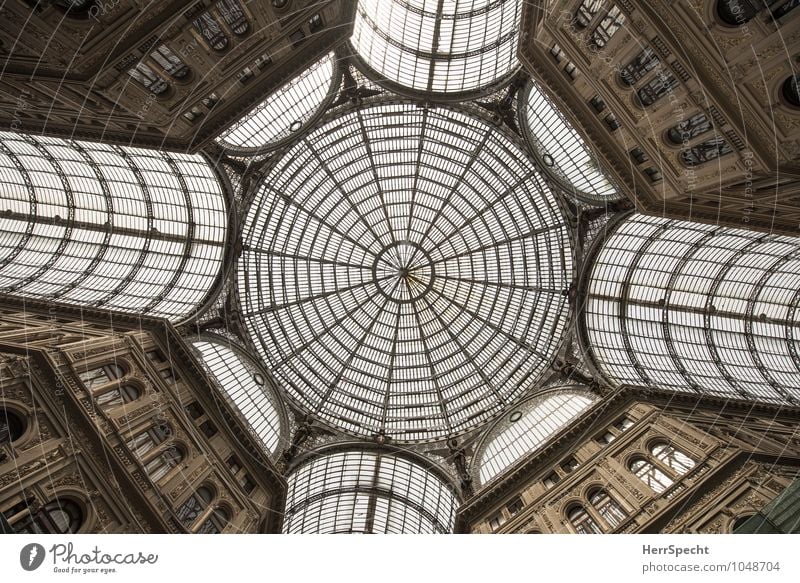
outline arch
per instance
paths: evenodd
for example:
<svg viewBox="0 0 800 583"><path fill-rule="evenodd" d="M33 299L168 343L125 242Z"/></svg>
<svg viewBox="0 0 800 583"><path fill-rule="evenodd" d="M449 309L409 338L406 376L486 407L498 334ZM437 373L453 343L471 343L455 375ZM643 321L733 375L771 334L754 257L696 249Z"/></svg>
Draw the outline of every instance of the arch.
<svg viewBox="0 0 800 583"><path fill-rule="evenodd" d="M613 530L627 518L628 514L622 506L612 494L607 489L600 487L594 487L587 492L586 499L589 505L593 508L606 524L609 530Z"/></svg>
<svg viewBox="0 0 800 583"><path fill-rule="evenodd" d="M116 385L101 391L97 391L94 395L95 405L102 410L108 411L125 404L131 403L139 399L142 395L142 391L138 384L128 381Z"/></svg>
<svg viewBox="0 0 800 583"><path fill-rule="evenodd" d="M36 509L36 500L32 498L26 500L20 505L12 524L13 532L21 534L71 534L78 533L87 522L87 514L83 503L72 496L63 496L59 496Z"/></svg>
<svg viewBox="0 0 800 583"><path fill-rule="evenodd" d="M283 533L333 533L350 532L373 533L447 533L453 531L457 501L451 487L434 472L411 457L377 449L320 451L308 456L291 469L288 475L289 484Z"/></svg>
<svg viewBox="0 0 800 583"><path fill-rule="evenodd" d="M800 73L786 78L781 87L782 94L787 103L794 107L800 108Z"/></svg>
<svg viewBox="0 0 800 583"><path fill-rule="evenodd" d="M583 387L573 386L548 391L535 396L518 405L512 413L496 423L476 449L475 458L477 462L475 470L479 483L486 484L518 460L530 455L547 442L550 437L568 425L597 400L596 396Z"/></svg>
<svg viewBox="0 0 800 583"><path fill-rule="evenodd" d="M4 406L0 408L0 444L7 443L14 443L24 436L28 428L27 417L19 414L13 409Z"/></svg>
<svg viewBox="0 0 800 583"><path fill-rule="evenodd" d="M630 461L628 466L629 470L641 480L652 490L657 494L661 494L673 485L674 480L650 461L640 456L636 456Z"/></svg>
<svg viewBox="0 0 800 583"><path fill-rule="evenodd" d="M178 519L188 530L192 530L193 527L216 497L216 490L212 484L205 482L189 495L187 499L180 505L176 511L176 515Z"/></svg>
<svg viewBox="0 0 800 583"><path fill-rule="evenodd" d="M800 398L800 388L797 384L800 365L794 344L799 324L792 307L800 281L800 239L639 215L626 215L609 226L608 235L593 248L581 284L580 336L598 371L613 384L627 384L775 403L793 403Z"/></svg>
<svg viewBox="0 0 800 583"><path fill-rule="evenodd" d="M187 155L1 132L0 137L0 169L4 174L5 185L0 200L0 292L61 301L70 304L181 320L203 306L217 285L222 269L228 225L225 194L214 168L199 155Z"/></svg>
<svg viewBox="0 0 800 583"><path fill-rule="evenodd" d="M281 146L298 135L316 119L335 95L341 77L334 53L329 53L304 71L271 94L218 136L216 140L219 144L238 155L251 155Z"/></svg>
<svg viewBox="0 0 800 583"><path fill-rule="evenodd" d="M565 513L567 520L577 533L582 534L600 534L603 532L600 525L581 503L574 502L567 505Z"/></svg>
<svg viewBox="0 0 800 583"><path fill-rule="evenodd" d="M266 379L258 363L242 349L226 339L212 335L204 335L192 343L193 347L221 393L238 412L247 427L251 428L269 455L274 457L288 441L288 419L284 408L271 383L267 384Z"/></svg>
<svg viewBox="0 0 800 583"><path fill-rule="evenodd" d="M620 193L602 169L598 156L594 153L556 105L535 82L531 81L526 88L520 100L525 104L521 109L524 113L524 133L532 145L532 149L540 156L545 167L550 168L565 190L580 200L594 204L602 203L619 198Z"/></svg>

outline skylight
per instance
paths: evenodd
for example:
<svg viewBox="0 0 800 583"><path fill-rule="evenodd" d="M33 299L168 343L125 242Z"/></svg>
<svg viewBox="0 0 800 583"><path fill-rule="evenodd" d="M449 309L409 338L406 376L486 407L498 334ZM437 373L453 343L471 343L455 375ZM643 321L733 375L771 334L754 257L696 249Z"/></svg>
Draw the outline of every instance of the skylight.
<svg viewBox="0 0 800 583"><path fill-rule="evenodd" d="M322 125L275 163L256 196L246 219L238 280L248 332L274 376L284 384L287 394L303 409L341 429L364 437L384 433L398 440L431 440L465 431L494 418L538 380L560 344L569 309L566 292L572 278L571 240L556 200L519 145L497 127L452 108L425 109L410 104L381 104L350 111Z"/></svg>
<svg viewBox="0 0 800 583"><path fill-rule="evenodd" d="M517 0L359 0L351 42L355 50L372 70L381 78L407 88L422 91L445 93L464 92L480 89L509 76L518 66L516 55L522 1Z"/></svg>

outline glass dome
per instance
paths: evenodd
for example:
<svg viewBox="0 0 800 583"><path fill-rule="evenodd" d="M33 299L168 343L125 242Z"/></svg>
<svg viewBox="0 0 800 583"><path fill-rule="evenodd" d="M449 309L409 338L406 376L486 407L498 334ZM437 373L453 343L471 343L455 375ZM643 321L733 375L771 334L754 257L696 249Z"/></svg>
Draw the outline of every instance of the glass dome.
<svg viewBox="0 0 800 583"><path fill-rule="evenodd" d="M246 217L238 280L247 330L262 356L287 393L302 409L339 428L363 437L382 433L400 441L439 439L475 428L499 414L534 383L554 358L568 318L567 290L572 277L571 238L555 199L520 146L499 128L459 110L394 103L372 105L333 117L276 161L257 194Z"/></svg>
<svg viewBox="0 0 800 583"><path fill-rule="evenodd" d="M518 66L516 56L522 0L451 0L444 2L437 0L359 0L351 43L356 52L380 80L387 80L402 87L425 92L454 93L474 91L491 85L509 76Z"/></svg>

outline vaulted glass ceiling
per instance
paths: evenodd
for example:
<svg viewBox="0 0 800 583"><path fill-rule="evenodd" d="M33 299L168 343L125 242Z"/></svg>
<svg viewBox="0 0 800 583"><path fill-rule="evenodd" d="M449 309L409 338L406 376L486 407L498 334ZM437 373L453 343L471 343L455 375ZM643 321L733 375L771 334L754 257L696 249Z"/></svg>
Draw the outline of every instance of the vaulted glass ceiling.
<svg viewBox="0 0 800 583"><path fill-rule="evenodd" d="M288 395L303 409L341 429L364 437L383 433L397 440L433 440L469 430L496 416L529 389L553 359L568 318L567 290L572 276L571 239L558 203L517 141L502 130L460 109L425 108L409 103L385 103L351 110L324 123L276 161L252 203L245 223L238 281L248 332L274 376L282 382Z"/></svg>
<svg viewBox="0 0 800 583"><path fill-rule="evenodd" d="M283 529L285 533L328 534L333 533L439 534L451 532L455 523L456 497L447 483L419 462L378 450L371 451L341 451L309 459L299 465L288 476L289 487Z"/></svg>
<svg viewBox="0 0 800 583"><path fill-rule="evenodd" d="M638 215L620 221L598 250L588 282L585 310L586 341L597 364L611 382L650 386L734 398L781 403L800 401L800 361L797 342L800 337L800 239L796 238Z"/></svg>
<svg viewBox="0 0 800 583"><path fill-rule="evenodd" d="M356 52L376 75L377 81L383 79L404 88L427 92L450 93L468 92L486 87L509 76L518 66L516 52L522 1L516 0L359 0L351 42Z"/></svg>
<svg viewBox="0 0 800 583"><path fill-rule="evenodd" d="M225 197L215 169L200 155L189 155L0 132L0 213L0 292L61 301L73 304L181 320L203 304L220 278L228 224Z"/></svg>

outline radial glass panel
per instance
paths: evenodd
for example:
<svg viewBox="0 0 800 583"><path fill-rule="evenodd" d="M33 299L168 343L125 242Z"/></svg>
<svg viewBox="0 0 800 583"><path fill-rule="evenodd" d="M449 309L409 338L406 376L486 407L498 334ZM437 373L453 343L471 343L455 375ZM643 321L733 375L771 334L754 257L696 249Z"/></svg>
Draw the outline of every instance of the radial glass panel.
<svg viewBox="0 0 800 583"><path fill-rule="evenodd" d="M617 383L643 384L671 389L768 402L796 402L800 397L800 360L798 356L800 285L800 239L695 223L635 215L621 222L600 248L589 279L585 315L587 336L595 361L606 376Z"/></svg>
<svg viewBox="0 0 800 583"><path fill-rule="evenodd" d="M223 392L230 400L264 446L267 452L271 454L276 452L280 444L281 428L281 420L275 397L265 385L265 380L254 365L239 355L237 351L219 342L198 341L192 344L203 362Z"/></svg>
<svg viewBox="0 0 800 583"><path fill-rule="evenodd" d="M217 281L221 271L227 222L224 194L215 172L201 156L178 154L0 132L0 170L3 186L0 196L0 292L174 319L185 317L203 303Z"/></svg>
<svg viewBox="0 0 800 583"><path fill-rule="evenodd" d="M369 66L381 77L411 89L444 93L469 91L479 89L509 75L517 66L516 56L522 0L454 0L444 2L436 0L359 0L351 42L355 50Z"/></svg>
<svg viewBox="0 0 800 583"><path fill-rule="evenodd" d="M288 492L283 529L284 533L328 534L335 533L439 534L453 532L457 502L451 488L438 477L418 464L397 456L371 451L350 451L315 458L299 466L288 477Z"/></svg>
<svg viewBox="0 0 800 583"><path fill-rule="evenodd" d="M518 411L522 416L518 418L518 414L512 414L512 419L518 420L502 424L483 448L480 457L480 481L483 485L502 472L516 461L536 450L552 436L580 415L597 398L586 390L573 389L548 393L530 400Z"/></svg>
<svg viewBox="0 0 800 583"><path fill-rule="evenodd" d="M281 141L303 128L309 120L313 118L329 93L334 82L334 56L332 52L276 91L246 114L216 139L224 147L239 148L262 148Z"/></svg>
<svg viewBox="0 0 800 583"><path fill-rule="evenodd" d="M495 126L451 108L424 109L410 104L383 104L348 112L320 127L278 161L267 176L248 213L238 279L247 329L275 377L285 384L286 392L301 408L346 431L367 437L382 432L399 440L436 439L473 428L496 416L535 382L550 363L561 341L568 313L567 291L572 273L570 237L554 197L520 147Z"/></svg>

